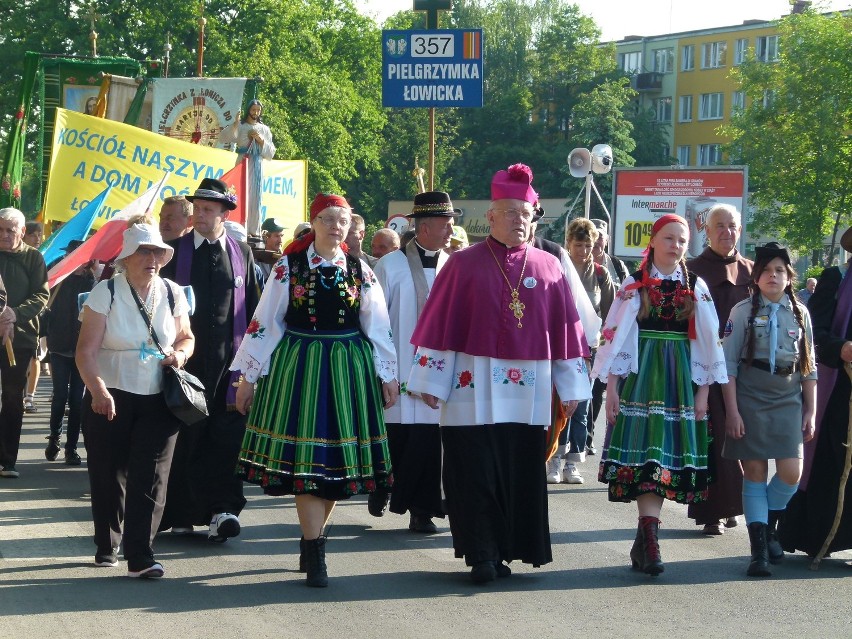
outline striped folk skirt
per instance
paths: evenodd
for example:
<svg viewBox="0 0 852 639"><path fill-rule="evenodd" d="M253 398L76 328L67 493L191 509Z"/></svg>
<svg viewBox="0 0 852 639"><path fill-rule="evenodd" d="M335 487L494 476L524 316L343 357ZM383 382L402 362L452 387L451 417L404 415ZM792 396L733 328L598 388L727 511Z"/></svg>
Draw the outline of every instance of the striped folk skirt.
<svg viewBox="0 0 852 639"><path fill-rule="evenodd" d="M609 485L609 501L630 502L640 495L650 493L681 503L698 503L706 500L709 480L708 459L709 435L706 421L696 422L688 337L684 333L653 331L639 331L638 375L631 372L627 377L620 395L620 411L612 431L599 468L599 480Z"/></svg>
<svg viewBox="0 0 852 639"><path fill-rule="evenodd" d="M244 480L261 486L268 495L310 494L329 500L343 499L355 494L374 492L377 487L389 489L393 480L383 410L382 397L372 358L371 345L358 330L330 331L304 331L288 329L272 356L268 375L259 380L240 455L238 473Z"/></svg>

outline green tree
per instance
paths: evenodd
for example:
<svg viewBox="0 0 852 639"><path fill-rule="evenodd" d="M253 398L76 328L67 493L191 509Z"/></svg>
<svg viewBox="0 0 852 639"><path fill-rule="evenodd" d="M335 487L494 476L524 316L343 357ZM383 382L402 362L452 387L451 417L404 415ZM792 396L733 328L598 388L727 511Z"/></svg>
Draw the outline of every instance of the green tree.
<svg viewBox="0 0 852 639"><path fill-rule="evenodd" d="M756 231L778 237L797 250L808 251L822 245L823 237L832 232L832 250L838 230L850 222L852 158L852 76L850 72L850 52L852 48L852 18L838 14L827 16L808 12L783 18L778 24L780 56L778 62L764 62L751 58L735 71L747 96L746 108L732 118L731 124L722 131L732 139L727 149L733 162L747 164L757 209L753 222Z"/></svg>

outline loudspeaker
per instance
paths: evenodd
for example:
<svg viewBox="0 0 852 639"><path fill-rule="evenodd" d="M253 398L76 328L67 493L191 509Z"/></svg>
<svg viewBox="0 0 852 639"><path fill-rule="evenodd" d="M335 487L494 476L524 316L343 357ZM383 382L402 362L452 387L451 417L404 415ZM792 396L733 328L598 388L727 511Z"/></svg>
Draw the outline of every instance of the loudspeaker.
<svg viewBox="0 0 852 639"><path fill-rule="evenodd" d="M591 155L589 151L584 148L575 148L570 153L568 157L568 162L570 174L574 177L581 178L585 178L591 170L592 166Z"/></svg>
<svg viewBox="0 0 852 639"><path fill-rule="evenodd" d="M591 152L591 167L593 172L597 174L603 174L608 172L611 170L613 163L613 156L611 146L604 144L599 144L594 146Z"/></svg>

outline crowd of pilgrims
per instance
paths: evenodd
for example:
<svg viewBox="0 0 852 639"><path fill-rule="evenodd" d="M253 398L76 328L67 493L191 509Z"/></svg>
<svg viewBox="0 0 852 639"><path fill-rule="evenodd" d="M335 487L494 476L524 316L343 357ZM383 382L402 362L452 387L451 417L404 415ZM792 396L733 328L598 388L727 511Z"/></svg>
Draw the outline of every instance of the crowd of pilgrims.
<svg viewBox="0 0 852 639"><path fill-rule="evenodd" d="M310 206L310 223L257 276L247 246L223 233L233 202L222 182L206 179L190 200L195 228L165 242L158 228L143 218L129 224L113 285L97 284L84 305L76 359L86 389L83 412L98 566L116 566L122 542L130 576L156 578L166 573L152 552L156 533L188 534L202 524L212 542L239 536L243 481L259 485L267 495L294 495L300 528L299 565L309 587L327 587L326 530L336 502L365 493L370 515L409 514L408 527L414 534L434 534L447 516L454 550L478 585L510 576L512 560L540 566L552 561L547 510L547 484L584 482L580 468L599 455L598 480L607 485L610 502L636 502L638 519L629 564L649 576L664 572L659 533L664 501L687 504L701 535L721 535L744 519L750 546L747 575L767 577L788 551L818 555L834 521L849 413L850 380L840 369L852 359L852 298L845 267L826 269L806 308L797 296L789 250L775 242L757 247L754 262L739 254L740 213L730 205L716 205L706 217L707 249L688 260L689 229L683 217L664 215L655 220L644 258L633 273L606 252L607 223L583 218L569 224L564 248L534 234L542 214L529 167L514 165L493 175L488 239L458 251L450 250L458 214L446 192L417 194L409 218L414 235L376 261L361 253L350 204L337 194L318 194ZM204 380L211 416L199 425L180 425L164 405L160 391L162 365L184 366ZM852 518L846 509L828 552L852 548ZM593 441L594 423L603 408L607 427L600 451ZM137 331L160 349L161 356L146 358ZM54 427L50 434L55 459L59 435ZM142 429L148 437L142 448L133 434ZM196 311L184 291L191 284Z"/></svg>

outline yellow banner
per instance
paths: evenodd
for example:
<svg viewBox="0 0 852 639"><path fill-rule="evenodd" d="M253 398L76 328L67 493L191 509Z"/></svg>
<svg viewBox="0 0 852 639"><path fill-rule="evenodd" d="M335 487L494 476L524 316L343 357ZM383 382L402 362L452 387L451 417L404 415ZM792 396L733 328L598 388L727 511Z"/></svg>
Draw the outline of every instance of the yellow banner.
<svg viewBox="0 0 852 639"><path fill-rule="evenodd" d="M191 195L204 177L218 178L234 167L237 157L235 153L176 140L132 126L63 109L57 109L57 114L44 208L44 221L69 220L110 184L114 187L94 225L96 229L159 181L167 170L172 174L160 192L160 200L173 195ZM306 218L307 198L307 165L305 161L274 161L264 161L263 212L284 221L292 229ZM160 212L157 204L155 214Z"/></svg>

